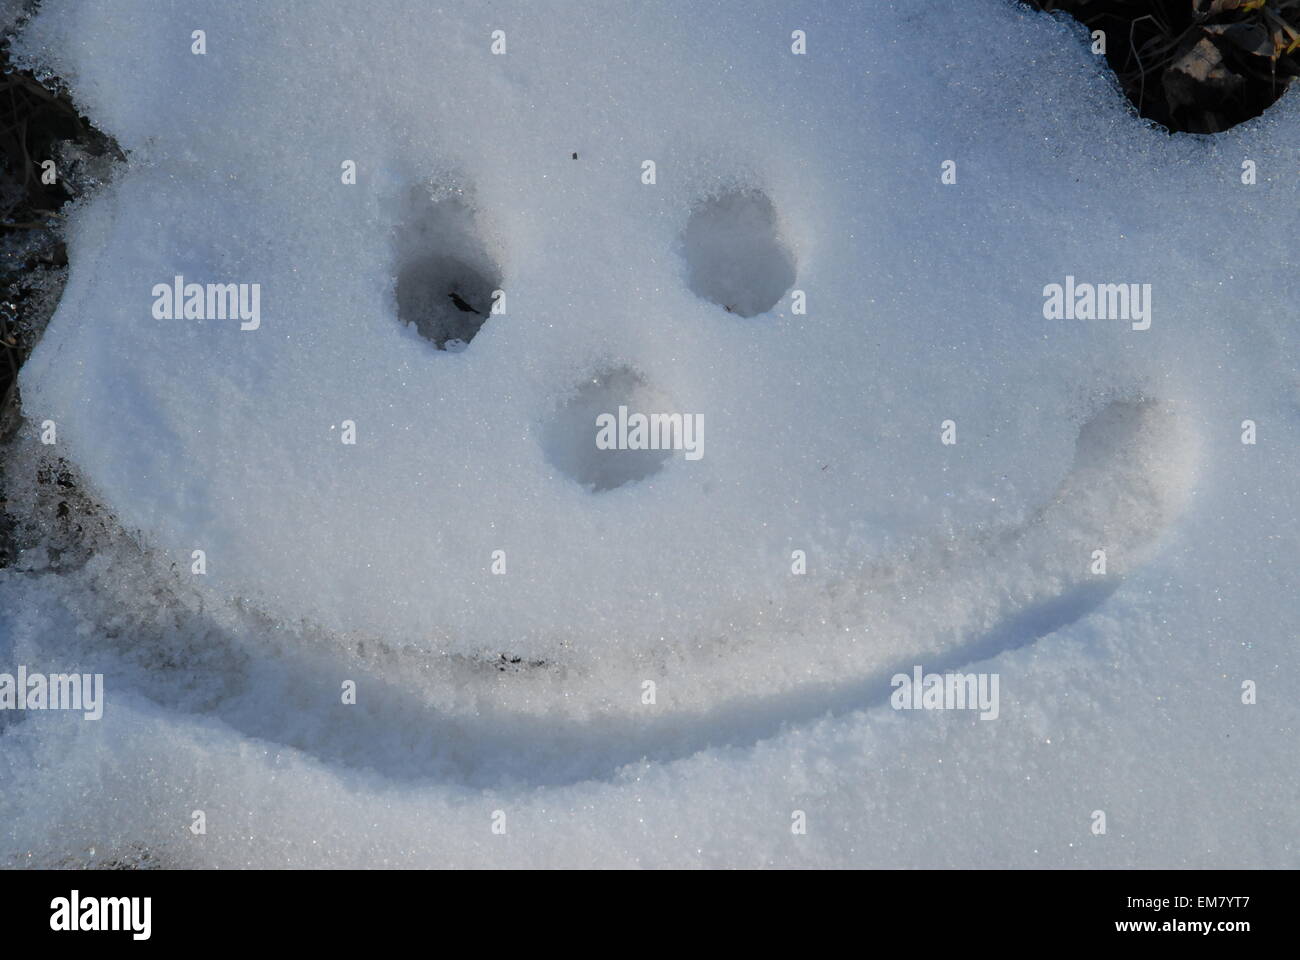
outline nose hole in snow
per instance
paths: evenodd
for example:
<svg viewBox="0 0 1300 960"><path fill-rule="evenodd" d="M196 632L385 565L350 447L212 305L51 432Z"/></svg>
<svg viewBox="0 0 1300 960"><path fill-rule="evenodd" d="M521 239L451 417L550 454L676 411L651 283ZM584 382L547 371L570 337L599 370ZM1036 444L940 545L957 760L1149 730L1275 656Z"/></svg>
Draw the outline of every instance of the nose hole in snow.
<svg viewBox="0 0 1300 960"><path fill-rule="evenodd" d="M780 236L776 210L766 194L756 188L732 191L700 201L691 213L683 235L683 249L688 268L688 286L699 296L743 317L752 317L771 310L796 280L795 258Z"/></svg>
<svg viewBox="0 0 1300 960"><path fill-rule="evenodd" d="M429 203L425 200L422 214L399 231L396 295L398 315L405 324L414 324L418 332L441 350L456 351L465 349L491 314L501 282L499 268L480 237L472 210L456 197Z"/></svg>
<svg viewBox="0 0 1300 960"><path fill-rule="evenodd" d="M628 367L615 367L596 374L579 386L573 396L557 412L545 428L542 439L545 454L549 462L566 475L594 493L604 492L650 476L659 471L671 453L667 450L601 449L597 442L598 432L597 418L604 413L618 419L620 406L626 407L629 414L638 412L647 414L671 409L670 405L660 393L649 386L641 375Z"/></svg>

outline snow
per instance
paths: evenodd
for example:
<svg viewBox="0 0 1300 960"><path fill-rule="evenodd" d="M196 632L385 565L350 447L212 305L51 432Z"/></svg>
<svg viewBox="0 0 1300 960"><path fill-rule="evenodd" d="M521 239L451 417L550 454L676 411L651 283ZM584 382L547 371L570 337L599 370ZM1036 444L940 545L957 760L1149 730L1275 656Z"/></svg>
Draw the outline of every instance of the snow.
<svg viewBox="0 0 1300 960"><path fill-rule="evenodd" d="M54 714L0 720L0 858L45 865L139 854L169 865L1297 866L1294 673L1299 496L1295 238L1279 212L1295 205L1300 106L1292 93L1259 119L1213 138L1171 137L1140 122L1070 25L1001 0L836 4L502 4L384 2L360 16L346 4L70 2L45 5L18 40L28 61L66 78L80 107L131 156L115 180L71 216L67 292L21 381L29 434L7 471L34 470L43 420L113 522L76 564L37 549L0 575L0 661L105 673L108 705L100 723ZM914 665L1001 675L999 717L890 709L889 676ZM592 449L595 416L619 407L703 415L706 455ZM154 318L150 290L180 275L195 283L259 283L262 320ZM1079 282L1152 284L1152 321L1043 319L1045 286ZM789 52L794 29L807 31L808 55ZM790 833L793 810L808 813L808 835ZM209 817L205 836L187 830L194 809Z"/></svg>
<svg viewBox="0 0 1300 960"><path fill-rule="evenodd" d="M14 27L24 14L27 4L26 0L0 0L0 34L6 34Z"/></svg>

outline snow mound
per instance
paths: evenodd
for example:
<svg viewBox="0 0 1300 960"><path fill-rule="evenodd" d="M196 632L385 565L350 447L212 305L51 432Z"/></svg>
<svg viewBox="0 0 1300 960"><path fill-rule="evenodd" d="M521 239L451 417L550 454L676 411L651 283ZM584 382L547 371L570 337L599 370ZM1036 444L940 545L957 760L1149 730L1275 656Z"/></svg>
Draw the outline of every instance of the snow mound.
<svg viewBox="0 0 1300 960"><path fill-rule="evenodd" d="M1140 122L1068 24L1000 0L835 4L565 4L385 3L361 16L348 4L69 2L45 5L19 40L24 56L66 78L83 109L131 155L123 174L70 219L70 279L59 310L21 379L26 418L58 423L58 446L129 535L76 572L0 571L0 633L15 654L103 664L119 694L102 727L30 718L4 731L0 759L20 786L0 801L10 852L81 844L183 864L1146 865L1295 863L1295 811L1268 800L1242 816L1243 778L1268 770L1270 798L1295 792L1281 731L1298 718L1280 695L1244 708L1238 682L1295 664L1298 406L1292 235L1258 228L1296 200L1300 110L1292 93L1254 123L1214 138L1171 137ZM980 664L1004 675L1000 721L890 711L894 672ZM598 448L597 420L620 411L700 417L704 451ZM130 804L86 812L41 799L77 776ZM157 308L178 284L204 284L200 316ZM174 838L197 804L220 826L194 845ZM1060 318L1047 309L1053 285L1097 295ZM1093 844L1087 816L1106 806L1121 835ZM215 284L247 285L224 312L208 309ZM792 809L808 810L815 828L792 837ZM508 841L488 831L495 810L512 818ZM355 708L338 704L343 680L365 692ZM1245 419L1261 424L1258 445L1240 442ZM1203 750L1229 736L1245 753ZM319 816L293 812L309 790Z"/></svg>

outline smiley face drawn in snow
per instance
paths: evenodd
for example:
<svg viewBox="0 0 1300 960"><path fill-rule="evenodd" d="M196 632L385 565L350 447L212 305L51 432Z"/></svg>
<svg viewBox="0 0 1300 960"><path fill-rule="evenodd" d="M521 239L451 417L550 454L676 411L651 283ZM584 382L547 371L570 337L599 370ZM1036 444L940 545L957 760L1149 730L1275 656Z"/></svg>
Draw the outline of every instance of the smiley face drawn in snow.
<svg viewBox="0 0 1300 960"><path fill-rule="evenodd" d="M69 453L123 525L161 558L208 558L193 586L208 603L240 602L277 621L308 625L339 644L378 643L406 663L448 654L476 664L507 654L564 673L531 682L574 691L583 711L632 712L642 678L660 677L661 702L707 717L736 696L798 696L847 705L897 665L968 658L1027 641L1090 610L1151 547L1184 501L1196 456L1181 383L1129 337L1161 337L1160 305L1151 331L1106 322L1045 324L1039 291L1071 274L1129 281L1136 249L1091 240L1142 206L1143 176L1107 167L1101 147L1081 174L1064 120L1025 147L1036 180L1024 184L997 163L1005 142L966 115L971 93L936 70L879 96L879 80L858 69L880 42L914 43L911 26L889 18L868 41L810 17L846 45L837 56L796 59L782 37L696 28L688 16L626 25L596 10L521 14L498 57L467 13L450 13L445 49L432 58L419 37L341 26L339 47L275 83L257 65L185 74L179 90L130 79L94 89L96 115L137 157L108 192L80 212L65 303L22 381L28 417L59 420ZM214 317L154 318L147 291L179 274L200 283L259 283L261 320L256 330ZM598 420L620 412L700 418L704 452L599 448ZM347 58L381 56L392 81L370 93L371 111L333 115L310 93L340 81ZM214 9L207 34L234 50L293 35L295 11L267 23ZM270 126L280 133L230 150L228 140ZM1155 251L1135 268L1146 276L1170 267ZM124 113L128 103L149 103L154 122ZM949 156L958 157L956 184L939 179ZM645 45L648 30L673 57Z"/></svg>

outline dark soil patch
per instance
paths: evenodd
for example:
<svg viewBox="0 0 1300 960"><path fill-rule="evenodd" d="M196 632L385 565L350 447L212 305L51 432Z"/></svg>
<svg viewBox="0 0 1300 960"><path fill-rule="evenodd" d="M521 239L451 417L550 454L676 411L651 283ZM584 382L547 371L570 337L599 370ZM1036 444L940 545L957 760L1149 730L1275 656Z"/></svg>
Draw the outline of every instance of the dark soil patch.
<svg viewBox="0 0 1300 960"><path fill-rule="evenodd" d="M100 184L125 157L113 140L95 129L75 108L64 85L55 78L37 78L31 71L16 69L12 63L9 34L0 43L0 446L12 439L22 424L17 376L57 306L66 280L67 254L63 239L61 207ZM0 472L0 567L14 558L14 522L6 510L5 476ZM68 470L51 466L35 478L37 485L63 492L75 485ZM61 496L50 497L57 520L71 522L69 505ZM25 16L37 9L33 1Z"/></svg>
<svg viewBox="0 0 1300 960"><path fill-rule="evenodd" d="M1090 30L1105 33L1105 54L1123 89L1141 115L1175 131L1212 134L1259 115L1280 97L1300 71L1300 0L1020 0L1038 9L1070 13Z"/></svg>
<svg viewBox="0 0 1300 960"><path fill-rule="evenodd" d="M77 111L62 83L56 79L39 80L31 71L13 68L9 37L0 44L0 298L0 440L15 429L17 371L36 342L59 299L68 256L60 233L60 207L97 183L97 176L107 171L111 161L126 159L115 143L97 130ZM52 177L45 163L53 161Z"/></svg>

